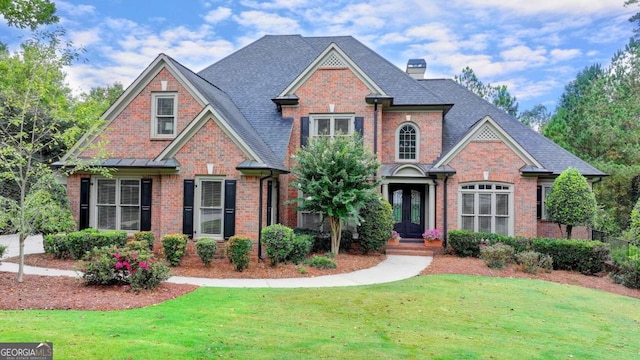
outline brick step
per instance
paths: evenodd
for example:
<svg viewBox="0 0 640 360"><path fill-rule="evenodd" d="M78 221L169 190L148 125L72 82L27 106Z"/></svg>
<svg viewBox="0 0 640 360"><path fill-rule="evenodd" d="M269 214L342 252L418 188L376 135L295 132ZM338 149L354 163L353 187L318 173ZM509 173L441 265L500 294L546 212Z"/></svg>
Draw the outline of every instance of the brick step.
<svg viewBox="0 0 640 360"><path fill-rule="evenodd" d="M386 252L387 255L401 255L422 256L433 256L434 252L430 250L426 250L426 248L421 249L423 250L407 249L387 249Z"/></svg>

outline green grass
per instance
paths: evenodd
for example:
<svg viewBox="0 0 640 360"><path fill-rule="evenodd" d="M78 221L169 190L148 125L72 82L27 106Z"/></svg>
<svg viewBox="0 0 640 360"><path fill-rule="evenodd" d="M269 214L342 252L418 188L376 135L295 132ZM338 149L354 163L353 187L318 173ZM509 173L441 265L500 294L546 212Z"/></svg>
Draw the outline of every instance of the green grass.
<svg viewBox="0 0 640 360"><path fill-rule="evenodd" d="M53 341L55 359L194 359L217 358L252 359L530 359L627 359L640 358L640 300L590 289L535 280L480 277L456 275L424 276L389 284L349 288L301 289L228 289L202 288L178 299L144 309L108 312L76 311L0 311L0 341Z"/></svg>

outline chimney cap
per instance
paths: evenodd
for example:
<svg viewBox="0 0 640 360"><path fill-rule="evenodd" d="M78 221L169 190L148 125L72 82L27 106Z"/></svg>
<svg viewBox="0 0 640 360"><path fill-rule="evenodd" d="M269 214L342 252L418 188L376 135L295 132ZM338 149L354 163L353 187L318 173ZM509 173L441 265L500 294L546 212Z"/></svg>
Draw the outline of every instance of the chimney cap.
<svg viewBox="0 0 640 360"><path fill-rule="evenodd" d="M426 61L423 59L409 59L408 63L407 64L406 73L408 74L415 79L420 79L424 78L424 75L426 71Z"/></svg>

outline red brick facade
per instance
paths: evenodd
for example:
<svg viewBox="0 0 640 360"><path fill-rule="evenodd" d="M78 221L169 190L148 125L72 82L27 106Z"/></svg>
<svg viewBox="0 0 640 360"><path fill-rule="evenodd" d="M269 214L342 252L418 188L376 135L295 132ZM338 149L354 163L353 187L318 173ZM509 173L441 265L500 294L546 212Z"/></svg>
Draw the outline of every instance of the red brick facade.
<svg viewBox="0 0 640 360"><path fill-rule="evenodd" d="M233 138L221 126L219 120L209 116L201 127L181 148L174 151L179 167L174 173L149 168L116 172L114 176L124 175L152 179L152 230L158 239L165 234L182 232L184 180L211 177L237 181L236 194L235 233L257 239L260 227L267 224L266 204L267 181L263 182L262 206L260 206L260 175L243 173L235 167L250 158L238 140ZM537 178L522 176L520 170L527 163L502 140L471 141L445 164L456 172L446 179L447 230L457 229L459 216L458 203L460 184L482 182L503 183L513 186L513 234L521 236L559 236L557 225L537 220L536 207ZM177 130L179 134L202 112L203 107L186 86L165 67L161 68L138 93L133 95L93 144L105 142L110 158L155 158L172 143L172 139L164 140L151 139L152 95L162 90L162 81L166 81L166 90L178 94ZM299 99L299 105L282 107L282 117L294 119L284 166L289 168L293 166L289 157L300 147L301 118L316 114L329 114L331 104L335 113L343 113L363 118L363 133L366 146L374 150L374 106L366 102L365 97L373 91L349 68L315 70L294 92ZM432 164L442 156L443 111L386 111L380 103L377 115L377 155L382 164L396 163L396 136L399 126L405 123L412 123L419 131L419 149L417 163ZM281 175L270 179L279 183L280 222L291 227L297 227L297 216L293 205L286 203L297 197L297 192L287 185L293 180L291 175ZM425 191L426 197L435 197L435 228L444 229L445 178L441 175L436 178L423 177L425 186L435 186L433 195ZM80 177L89 175L72 175L67 182L67 189L74 216L79 217ZM575 229L574 237L590 237L586 229ZM82 156L94 156L97 150L87 150ZM213 174L208 174L207 164L213 164ZM262 221L258 218L261 207L263 211ZM397 177L396 183L404 181L402 177Z"/></svg>

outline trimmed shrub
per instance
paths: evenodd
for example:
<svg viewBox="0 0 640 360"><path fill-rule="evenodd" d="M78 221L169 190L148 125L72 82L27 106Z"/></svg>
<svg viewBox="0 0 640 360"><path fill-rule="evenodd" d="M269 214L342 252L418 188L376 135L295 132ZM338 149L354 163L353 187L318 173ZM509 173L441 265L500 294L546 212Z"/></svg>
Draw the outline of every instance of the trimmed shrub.
<svg viewBox="0 0 640 360"><path fill-rule="evenodd" d="M545 254L550 255L553 259L553 269L560 270L577 271L586 275L593 275L605 271L605 262L610 260L610 251L608 245L599 241L581 240L551 239L532 239L533 250Z"/></svg>
<svg viewBox="0 0 640 360"><path fill-rule="evenodd" d="M616 261L617 269L611 273L611 277L615 283L621 284L627 287L636 289L640 289L640 259L630 258L625 261L621 263L617 262Z"/></svg>
<svg viewBox="0 0 640 360"><path fill-rule="evenodd" d="M510 246L502 243L495 243L497 244L484 247L480 250L480 258L486 263L488 267L492 268L501 269L510 264L514 262L515 257L515 253L514 248Z"/></svg>
<svg viewBox="0 0 640 360"><path fill-rule="evenodd" d="M276 266L281 262L286 261L293 249L293 231L292 229L281 224L275 224L266 227L261 230L262 243L265 245L267 254L270 260L271 266Z"/></svg>
<svg viewBox="0 0 640 360"><path fill-rule="evenodd" d="M200 238L195 244L197 254L205 266L209 267L216 253L217 248L217 244L216 240L209 238Z"/></svg>
<svg viewBox="0 0 640 360"><path fill-rule="evenodd" d="M226 248L227 252L227 255L234 266L236 271L242 272L246 268L248 268L250 261L250 257L253 243L249 237L243 236L232 236L227 242Z"/></svg>
<svg viewBox="0 0 640 360"><path fill-rule="evenodd" d="M125 248L134 251L149 251L148 247L148 243L145 241L139 241L133 240L127 243L126 242Z"/></svg>
<svg viewBox="0 0 640 360"><path fill-rule="evenodd" d="M134 232L133 237L135 241L143 241L147 243L148 245L148 250L153 251L153 249L155 241L155 236L153 232L151 231L140 231L135 233Z"/></svg>
<svg viewBox="0 0 640 360"><path fill-rule="evenodd" d="M84 257L83 268L83 279L86 285L129 285L131 289L137 291L156 288L169 277L169 269L154 259L153 254L145 250L139 251L115 247L109 247L95 248Z"/></svg>
<svg viewBox="0 0 640 360"><path fill-rule="evenodd" d="M311 234L294 233L292 241L293 248L289 255L288 260L292 261L295 265L303 262L312 250L314 242L314 238Z"/></svg>
<svg viewBox="0 0 640 360"><path fill-rule="evenodd" d="M165 256L170 265L175 267L179 265L183 257L186 253L186 248L188 240L187 236L183 234L179 234L169 234L164 236L161 240Z"/></svg>
<svg viewBox="0 0 640 360"><path fill-rule="evenodd" d="M117 246L121 247L125 245L127 240L127 232L123 231L113 230L101 232L95 229L84 229L84 230L73 232L66 234L51 234L45 236L43 245L46 253L51 253L57 258L66 259L70 258L78 260L82 258L86 253L91 251L94 247Z"/></svg>
<svg viewBox="0 0 640 360"><path fill-rule="evenodd" d="M461 230L454 230L448 232L448 244L454 251L457 256L462 257L479 257L480 253L480 248L481 238L478 233L474 233L469 231Z"/></svg>
<svg viewBox="0 0 640 360"><path fill-rule="evenodd" d="M378 251L384 247L389 239L393 230L393 214L391 206L388 202L381 198L377 198L367 202L360 211L361 221L358 230L360 247L363 253Z"/></svg>
<svg viewBox="0 0 640 360"><path fill-rule="evenodd" d="M520 253L516 254L516 259L517 263L523 267L523 271L527 273L533 274L537 274L538 270L541 269L548 272L552 271L553 265L553 261L551 256L532 251L525 251Z"/></svg>
<svg viewBox="0 0 640 360"><path fill-rule="evenodd" d="M346 252L350 251L354 241L353 231L347 229L343 229L341 232L341 236L340 249L341 252Z"/></svg>
<svg viewBox="0 0 640 360"><path fill-rule="evenodd" d="M333 269L337 267L337 265L334 260L326 256L322 256L314 255L309 259L305 261L305 265L306 265L320 269Z"/></svg>
<svg viewBox="0 0 640 360"><path fill-rule="evenodd" d="M0 245L0 260L4 255L5 250L6 252L7 246L1 245ZM1 264L1 260L0 262Z"/></svg>

